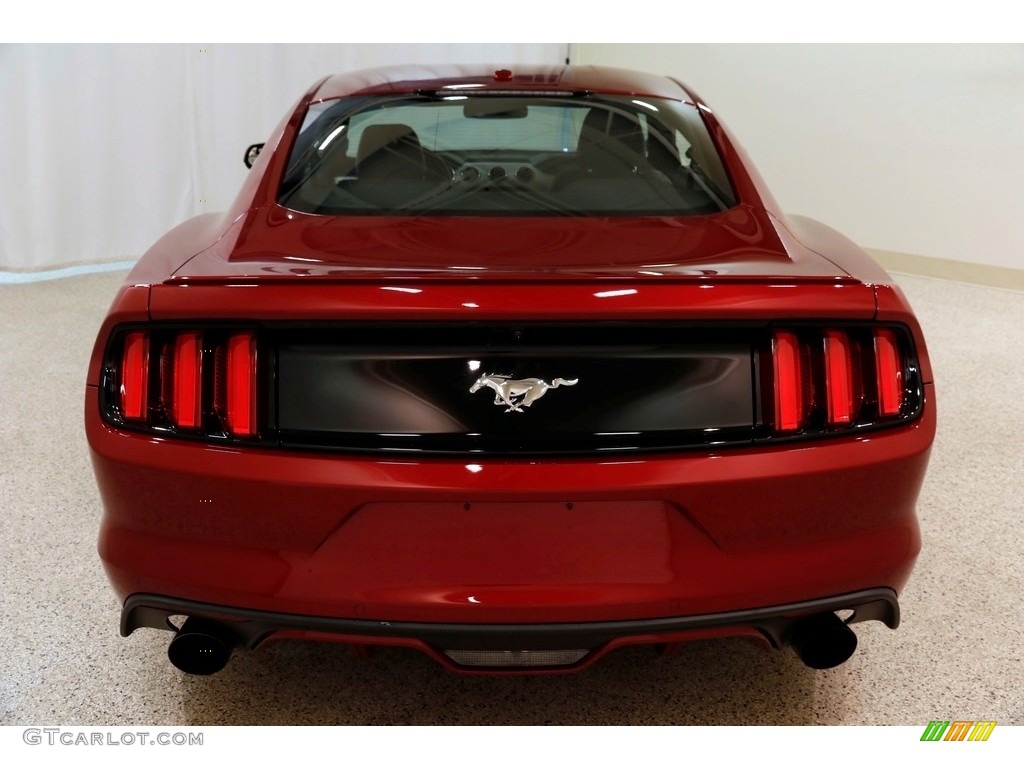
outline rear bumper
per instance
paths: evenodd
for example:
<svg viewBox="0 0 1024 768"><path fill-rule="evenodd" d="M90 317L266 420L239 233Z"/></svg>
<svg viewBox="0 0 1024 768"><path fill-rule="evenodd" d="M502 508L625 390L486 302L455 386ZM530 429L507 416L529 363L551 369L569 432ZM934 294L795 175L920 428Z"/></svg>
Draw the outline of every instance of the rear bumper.
<svg viewBox="0 0 1024 768"><path fill-rule="evenodd" d="M806 617L843 611L852 611L845 624L876 620L895 630L901 617L896 594L892 589L873 589L850 594L785 605L712 614L627 621L529 624L458 624L375 621L301 615L227 607L148 594L134 594L126 600L121 616L121 633L123 637L142 627L176 631L171 616L185 616L210 622L221 628L228 643L252 649L267 641L285 639L311 639L369 646L403 646L419 649L453 671L473 671L477 666L460 663L466 651L496 651L527 656L532 652L578 651L578 658L570 664L549 666L548 670L585 668L616 647L641 644L669 644L711 637L751 637L778 649L790 644L797 626ZM496 666L479 665L492 674Z"/></svg>
<svg viewBox="0 0 1024 768"><path fill-rule="evenodd" d="M290 616L345 617L342 621L479 626L592 624L711 616L797 604L874 589L902 590L921 546L915 506L935 428L932 388L927 384L922 418L911 424L862 436L767 448L712 449L636 458L595 457L559 460L387 459L211 446L123 432L101 422L95 387L87 394L86 425L104 509L99 548L109 578L122 601L138 594L174 596L175 600Z"/></svg>

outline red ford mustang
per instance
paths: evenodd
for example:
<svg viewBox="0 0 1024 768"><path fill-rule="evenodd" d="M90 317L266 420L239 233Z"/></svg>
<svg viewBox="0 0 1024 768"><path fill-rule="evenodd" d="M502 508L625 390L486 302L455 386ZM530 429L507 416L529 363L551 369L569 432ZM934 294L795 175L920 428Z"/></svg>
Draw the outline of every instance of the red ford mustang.
<svg viewBox="0 0 1024 768"><path fill-rule="evenodd" d="M287 637L418 648L454 671L495 673L575 670L626 644L674 645L697 637L748 636L776 649L790 645L811 668L837 666L855 651L854 622L899 623L898 595L921 546L915 506L937 423L932 375L919 325L893 280L859 248L823 224L782 213L740 147L699 97L674 79L593 66L490 71L484 68L389 68L326 78L303 95L265 144L249 148L252 170L229 212L192 218L158 241L129 275L100 330L88 375L84 418L104 510L98 549L122 606L121 635L145 626L172 630L169 659L186 673L209 674L222 668L233 650Z"/></svg>

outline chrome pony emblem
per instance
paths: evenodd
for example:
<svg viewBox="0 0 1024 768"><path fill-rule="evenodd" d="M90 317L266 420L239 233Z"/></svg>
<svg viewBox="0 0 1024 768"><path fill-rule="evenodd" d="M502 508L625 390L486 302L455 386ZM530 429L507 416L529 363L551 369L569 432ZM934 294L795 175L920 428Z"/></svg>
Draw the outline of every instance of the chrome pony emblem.
<svg viewBox="0 0 1024 768"><path fill-rule="evenodd" d="M484 387L488 387L495 392L494 405L506 405L505 413L513 411L522 413L524 407L528 407L545 395L549 389L554 389L560 386L572 386L578 383L578 379L572 379L554 378L550 384L539 378L513 379L508 375L490 374L482 374L469 389L469 393L474 393Z"/></svg>

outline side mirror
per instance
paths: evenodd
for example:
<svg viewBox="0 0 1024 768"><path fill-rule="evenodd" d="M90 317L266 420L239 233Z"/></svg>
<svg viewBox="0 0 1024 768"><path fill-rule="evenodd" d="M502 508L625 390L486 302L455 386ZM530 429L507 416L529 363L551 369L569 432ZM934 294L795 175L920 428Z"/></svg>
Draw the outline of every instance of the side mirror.
<svg viewBox="0 0 1024 768"><path fill-rule="evenodd" d="M246 150L243 161L247 168L252 168L256 161L264 145L264 143L251 144Z"/></svg>

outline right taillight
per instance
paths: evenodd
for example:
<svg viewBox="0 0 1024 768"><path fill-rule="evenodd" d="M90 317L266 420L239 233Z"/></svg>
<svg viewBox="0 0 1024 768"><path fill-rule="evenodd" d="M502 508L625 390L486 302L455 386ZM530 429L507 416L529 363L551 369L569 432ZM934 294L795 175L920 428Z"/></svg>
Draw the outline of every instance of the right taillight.
<svg viewBox="0 0 1024 768"><path fill-rule="evenodd" d="M840 326L780 328L772 333L770 363L771 376L763 380L773 389L764 402L770 414L766 420L774 434L784 435L834 432L896 420L910 415L915 405L907 399L908 374L916 369L904 334L891 327Z"/></svg>

